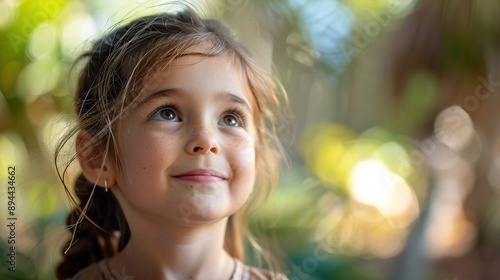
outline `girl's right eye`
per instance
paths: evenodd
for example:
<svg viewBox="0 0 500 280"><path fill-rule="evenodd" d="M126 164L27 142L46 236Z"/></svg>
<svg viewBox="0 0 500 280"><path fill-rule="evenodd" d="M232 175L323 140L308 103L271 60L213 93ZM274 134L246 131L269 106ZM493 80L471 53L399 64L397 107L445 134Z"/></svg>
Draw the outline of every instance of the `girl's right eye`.
<svg viewBox="0 0 500 280"><path fill-rule="evenodd" d="M149 119L152 120L164 121L173 122L180 122L181 120L178 113L176 109L171 106L164 106L155 110L151 115Z"/></svg>

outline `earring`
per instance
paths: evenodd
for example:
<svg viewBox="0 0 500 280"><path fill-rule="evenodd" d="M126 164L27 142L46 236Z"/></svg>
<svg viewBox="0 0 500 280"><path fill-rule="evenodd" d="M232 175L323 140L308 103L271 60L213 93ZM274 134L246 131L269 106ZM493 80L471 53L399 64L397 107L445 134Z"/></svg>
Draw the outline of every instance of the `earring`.
<svg viewBox="0 0 500 280"><path fill-rule="evenodd" d="M108 192L107 179L108 178L104 179L104 182L105 192Z"/></svg>

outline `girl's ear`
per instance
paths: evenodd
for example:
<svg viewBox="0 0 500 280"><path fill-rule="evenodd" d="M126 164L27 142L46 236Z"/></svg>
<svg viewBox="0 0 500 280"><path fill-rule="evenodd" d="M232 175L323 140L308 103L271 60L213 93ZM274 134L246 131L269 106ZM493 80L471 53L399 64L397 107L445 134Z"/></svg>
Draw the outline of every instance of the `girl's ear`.
<svg viewBox="0 0 500 280"><path fill-rule="evenodd" d="M76 141L76 153L84 176L91 182L99 186L108 188L114 185L115 181L115 173L110 161L108 158L104 159L105 152L102 148L95 145L92 140L93 137L88 133L83 131L80 131L77 136Z"/></svg>

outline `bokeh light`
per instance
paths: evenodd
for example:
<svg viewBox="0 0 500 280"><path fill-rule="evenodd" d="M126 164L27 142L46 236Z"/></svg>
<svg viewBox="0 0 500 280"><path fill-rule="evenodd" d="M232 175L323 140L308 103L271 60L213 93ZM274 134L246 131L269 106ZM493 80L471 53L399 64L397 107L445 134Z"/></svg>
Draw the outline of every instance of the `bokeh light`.
<svg viewBox="0 0 500 280"><path fill-rule="evenodd" d="M394 186L390 173L384 164L376 160L369 160L365 161L361 161L355 165L350 176L350 182L353 198L362 203L378 207L382 206L390 202Z"/></svg>
<svg viewBox="0 0 500 280"><path fill-rule="evenodd" d="M466 147L472 140L474 136L474 128L471 119L465 110L456 105L445 109L437 116L435 123L435 132L439 140L453 149L460 150Z"/></svg>

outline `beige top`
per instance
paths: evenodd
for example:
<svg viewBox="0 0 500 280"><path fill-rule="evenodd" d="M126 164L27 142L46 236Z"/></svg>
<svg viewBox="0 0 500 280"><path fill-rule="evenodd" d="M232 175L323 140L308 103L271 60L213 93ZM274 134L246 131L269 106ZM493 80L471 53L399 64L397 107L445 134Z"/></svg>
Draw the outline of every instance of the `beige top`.
<svg viewBox="0 0 500 280"><path fill-rule="evenodd" d="M121 271L111 270L107 264L108 260L104 259L98 263L93 264L86 268L78 272L78 273L67 280L138 280L142 278L137 276L127 275L125 268ZM275 275L275 277L268 271L244 265L241 261L235 259L235 268L234 273L230 280L287 280L288 278L282 274Z"/></svg>

